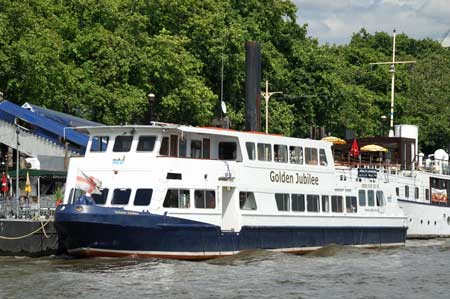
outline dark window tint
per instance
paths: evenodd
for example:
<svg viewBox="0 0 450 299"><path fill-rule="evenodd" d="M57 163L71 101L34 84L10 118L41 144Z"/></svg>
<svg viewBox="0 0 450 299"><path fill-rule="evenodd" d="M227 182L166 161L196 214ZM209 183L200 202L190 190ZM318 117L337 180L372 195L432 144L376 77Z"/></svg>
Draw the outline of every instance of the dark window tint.
<svg viewBox="0 0 450 299"><path fill-rule="evenodd" d="M396 189L396 194L398 197L400 192L399 191L399 187L396 187L395 191Z"/></svg>
<svg viewBox="0 0 450 299"><path fill-rule="evenodd" d="M289 194L282 194L277 193L275 196L277 207L279 211L289 211Z"/></svg>
<svg viewBox="0 0 450 299"><path fill-rule="evenodd" d="M327 195L322 195L322 212L329 212L330 210L329 196Z"/></svg>
<svg viewBox="0 0 450 299"><path fill-rule="evenodd" d="M106 188L102 189L100 189L101 194L92 194L91 196L95 203L101 205L101 204L105 204L107 199L108 193L109 190Z"/></svg>
<svg viewBox="0 0 450 299"><path fill-rule="evenodd" d="M149 151L147 152L153 151L156 139L156 137L154 136L140 136L138 142L137 151Z"/></svg>
<svg viewBox="0 0 450 299"><path fill-rule="evenodd" d="M289 147L290 157L290 163L297 164L303 164L303 147L291 146Z"/></svg>
<svg viewBox="0 0 450 299"><path fill-rule="evenodd" d="M191 140L191 157L194 158L198 158L198 159L202 157L202 142L199 140Z"/></svg>
<svg viewBox="0 0 450 299"><path fill-rule="evenodd" d="M181 139L179 143L179 156L182 157L186 157L187 155L187 143L185 139Z"/></svg>
<svg viewBox="0 0 450 299"><path fill-rule="evenodd" d="M297 211L304 212L305 210L305 203L304 198L306 197L302 194L293 194L291 195L292 207L292 211Z"/></svg>
<svg viewBox="0 0 450 299"><path fill-rule="evenodd" d="M160 155L167 156L169 155L169 137L163 137L161 142L160 151Z"/></svg>
<svg viewBox="0 0 450 299"><path fill-rule="evenodd" d="M236 160L237 149L236 144L235 142L220 142L219 145L219 159L222 160Z"/></svg>
<svg viewBox="0 0 450 299"><path fill-rule="evenodd" d="M405 197L408 198L409 196L409 186L405 186Z"/></svg>
<svg viewBox="0 0 450 299"><path fill-rule="evenodd" d="M147 206L150 204L152 196L153 190L151 189L137 189L134 200L134 205L139 206Z"/></svg>
<svg viewBox="0 0 450 299"><path fill-rule="evenodd" d="M366 204L366 191L364 190L359 190L358 192L359 202L359 206L365 206Z"/></svg>
<svg viewBox="0 0 450 299"><path fill-rule="evenodd" d="M368 199L368 206L373 206L375 205L374 192L373 190L368 190L367 193L368 197L367 195Z"/></svg>
<svg viewBox="0 0 450 299"><path fill-rule="evenodd" d="M113 149L114 152L126 152L130 151L131 145L133 138L133 136L117 136L115 139L115 141Z"/></svg>
<svg viewBox="0 0 450 299"><path fill-rule="evenodd" d="M171 135L170 138L170 156L175 157L177 156L178 152L178 136L176 135Z"/></svg>
<svg viewBox="0 0 450 299"><path fill-rule="evenodd" d="M325 152L325 150L324 149L320 149L319 151L320 165L325 166L329 165L328 164L327 162L327 158Z"/></svg>
<svg viewBox="0 0 450 299"><path fill-rule="evenodd" d="M319 212L319 195L307 195L307 211L310 212Z"/></svg>
<svg viewBox="0 0 450 299"><path fill-rule="evenodd" d="M346 212L349 213L356 213L357 211L357 198L354 196L346 196Z"/></svg>
<svg viewBox="0 0 450 299"><path fill-rule="evenodd" d="M240 209L243 210L256 210L257 208L256 202L255 200L254 193L252 192L241 192L239 193Z"/></svg>
<svg viewBox="0 0 450 299"><path fill-rule="evenodd" d="M203 139L203 145L202 154L202 158L206 159L210 159L210 139L205 139L207 138Z"/></svg>
<svg viewBox="0 0 450 299"><path fill-rule="evenodd" d="M255 160L256 157L255 144L251 142L246 142L246 147L249 160Z"/></svg>
<svg viewBox="0 0 450 299"><path fill-rule="evenodd" d="M376 202L377 206L384 206L384 195L383 191L379 190L380 191L376 191Z"/></svg>
<svg viewBox="0 0 450 299"><path fill-rule="evenodd" d="M90 147L91 152L102 152L106 151L109 140L109 137L107 136L95 136L92 138L91 149Z"/></svg>
<svg viewBox="0 0 450 299"><path fill-rule="evenodd" d="M198 208L209 209L213 209L216 207L215 198L215 191L209 190L195 190L194 195L195 203L195 207Z"/></svg>
<svg viewBox="0 0 450 299"><path fill-rule="evenodd" d="M331 198L332 208L332 212L343 212L343 197L341 196L332 196Z"/></svg>
<svg viewBox="0 0 450 299"><path fill-rule="evenodd" d="M163 207L172 208L189 208L190 206L190 195L189 190L171 189L169 189L166 194L165 201L164 199Z"/></svg>
<svg viewBox="0 0 450 299"><path fill-rule="evenodd" d="M419 197L419 188L417 187L415 187L415 199L418 199Z"/></svg>
<svg viewBox="0 0 450 299"><path fill-rule="evenodd" d="M425 197L426 201L429 201L430 199L429 189L425 189Z"/></svg>
<svg viewBox="0 0 450 299"><path fill-rule="evenodd" d="M131 189L115 189L113 195L112 201L111 204L124 205L128 204L131 191Z"/></svg>
<svg viewBox="0 0 450 299"><path fill-rule="evenodd" d="M274 161L277 162L287 163L288 157L287 146L285 145L276 145L278 144L274 145Z"/></svg>

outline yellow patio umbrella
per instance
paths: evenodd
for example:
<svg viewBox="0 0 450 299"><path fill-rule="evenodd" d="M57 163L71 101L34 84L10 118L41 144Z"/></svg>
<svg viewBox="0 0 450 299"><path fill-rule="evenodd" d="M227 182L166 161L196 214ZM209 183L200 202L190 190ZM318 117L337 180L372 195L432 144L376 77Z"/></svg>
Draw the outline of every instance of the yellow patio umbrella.
<svg viewBox="0 0 450 299"><path fill-rule="evenodd" d="M370 145L366 145L360 148L360 151L367 152L386 152L389 150L381 146L374 144L368 144Z"/></svg>
<svg viewBox="0 0 450 299"><path fill-rule="evenodd" d="M323 138L320 140L324 141L339 145L346 144L346 141L340 138L333 136L327 136Z"/></svg>
<svg viewBox="0 0 450 299"><path fill-rule="evenodd" d="M31 190L31 185L29 176L29 172L27 170L26 177L25 191L28 195L28 193L31 193L32 189Z"/></svg>

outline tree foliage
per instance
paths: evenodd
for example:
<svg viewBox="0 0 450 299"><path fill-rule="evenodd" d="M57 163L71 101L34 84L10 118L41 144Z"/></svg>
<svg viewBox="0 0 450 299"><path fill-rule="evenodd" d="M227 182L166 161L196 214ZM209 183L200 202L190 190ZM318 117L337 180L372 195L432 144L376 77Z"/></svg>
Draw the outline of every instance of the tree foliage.
<svg viewBox="0 0 450 299"><path fill-rule="evenodd" d="M370 62L391 60L392 36L383 32L372 34L363 29L354 34L349 45L319 45L316 39L307 36L307 26L296 22L297 8L292 1L284 0L212 1L178 0L42 0L24 1L0 0L0 88L9 100L21 105L26 101L107 124L134 123L147 123L149 106L146 94L155 93L154 116L160 121L201 125L208 125L218 115L222 60L224 67L224 98L234 127L242 130L244 125L245 83L245 41L257 40L262 46L262 80L269 80L271 90L284 92L270 99L270 132L305 138L308 134L310 126L323 126L335 135L342 135L345 128L354 129L359 136L380 135L381 115L389 115L390 97L390 75L388 66L370 66ZM398 65L396 75L396 123L416 124L420 128L421 149L428 152L450 143L450 106L448 102L450 94L450 52L431 39L415 40L401 33L397 39L397 58L418 61L415 66Z"/></svg>

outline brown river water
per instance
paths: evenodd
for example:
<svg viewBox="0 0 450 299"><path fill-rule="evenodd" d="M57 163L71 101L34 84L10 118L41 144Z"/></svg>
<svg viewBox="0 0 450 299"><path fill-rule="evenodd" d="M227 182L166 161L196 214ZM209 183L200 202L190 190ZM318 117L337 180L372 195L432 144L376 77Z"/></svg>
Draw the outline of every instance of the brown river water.
<svg viewBox="0 0 450 299"><path fill-rule="evenodd" d="M329 246L306 255L297 255L277 253L266 251L250 251L234 256L199 262L151 259L107 259L103 258L77 259L62 257L29 258L13 257L0 257L0 298L99 298L103 299L116 298L450 298L450 239L415 241L408 241L406 246L387 249L363 249L338 246Z"/></svg>

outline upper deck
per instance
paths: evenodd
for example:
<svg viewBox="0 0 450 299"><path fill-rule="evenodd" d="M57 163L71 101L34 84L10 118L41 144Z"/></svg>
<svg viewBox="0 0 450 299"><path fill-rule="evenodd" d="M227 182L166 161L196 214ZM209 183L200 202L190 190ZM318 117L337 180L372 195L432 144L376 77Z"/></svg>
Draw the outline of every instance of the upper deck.
<svg viewBox="0 0 450 299"><path fill-rule="evenodd" d="M142 126L138 125L91 127L80 127L76 129L90 135L85 158L89 160L93 159L97 163L113 160L113 164L123 164L125 160L130 161L135 167L139 167L141 158L161 158L166 157L175 158L234 161L261 167L276 168L317 170L321 172L334 172L334 164L330 143L316 140L294 138L257 132L244 132L226 129L203 127L197 127L169 124L153 123L153 125Z"/></svg>

